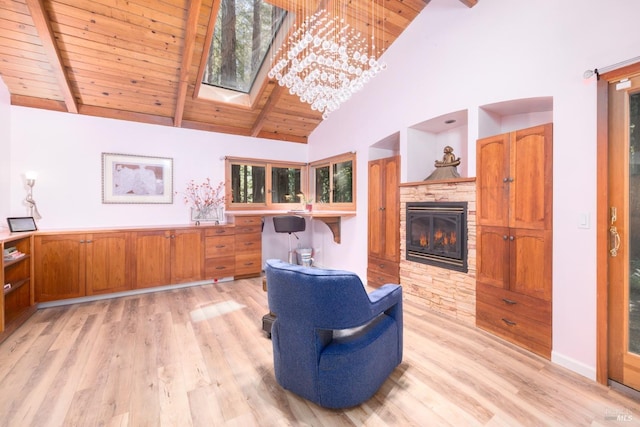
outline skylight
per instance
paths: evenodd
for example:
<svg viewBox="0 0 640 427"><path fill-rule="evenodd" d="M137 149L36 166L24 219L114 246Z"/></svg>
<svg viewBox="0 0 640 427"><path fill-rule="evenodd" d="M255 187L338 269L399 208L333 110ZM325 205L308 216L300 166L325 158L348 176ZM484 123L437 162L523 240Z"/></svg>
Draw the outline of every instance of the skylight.
<svg viewBox="0 0 640 427"><path fill-rule="evenodd" d="M203 77L203 83L210 85L244 93L249 93L264 62L275 37L286 15L286 11L261 0L222 0L218 13L206 68Z"/></svg>

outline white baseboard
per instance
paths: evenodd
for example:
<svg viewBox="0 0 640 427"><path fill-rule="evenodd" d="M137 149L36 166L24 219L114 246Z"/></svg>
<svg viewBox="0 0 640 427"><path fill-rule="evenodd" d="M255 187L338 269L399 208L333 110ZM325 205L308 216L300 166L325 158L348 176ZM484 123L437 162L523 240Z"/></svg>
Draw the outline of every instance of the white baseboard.
<svg viewBox="0 0 640 427"><path fill-rule="evenodd" d="M209 280L193 282L181 284L161 286L149 288L138 289L127 291L111 293L67 299L39 303L37 304L38 308L46 308L93 301L116 298L126 296L163 291L173 289L183 288L208 284L233 281L234 277L229 277L216 280Z"/></svg>
<svg viewBox="0 0 640 427"><path fill-rule="evenodd" d="M596 382L596 371L595 367L589 366L572 358L566 356L562 354L552 351L551 358L552 362L566 368L583 376Z"/></svg>

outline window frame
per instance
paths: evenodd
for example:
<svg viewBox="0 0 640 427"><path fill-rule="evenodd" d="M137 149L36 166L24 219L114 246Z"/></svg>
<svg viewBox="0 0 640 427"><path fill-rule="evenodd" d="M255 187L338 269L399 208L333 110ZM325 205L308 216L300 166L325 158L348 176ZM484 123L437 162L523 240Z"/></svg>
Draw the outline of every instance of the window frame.
<svg viewBox="0 0 640 427"><path fill-rule="evenodd" d="M302 208L302 201L291 203L274 203L271 201L272 187L272 168L293 168L300 169L300 185L301 191L307 195L309 170L307 163L299 162L290 162L274 160L237 157L225 157L225 207L227 211L256 210L294 210ZM232 165L239 165L237 164L265 167L265 203L234 203L232 200L233 191L232 174Z"/></svg>
<svg viewBox="0 0 640 427"><path fill-rule="evenodd" d="M330 203L320 203L314 201L313 206L313 210L356 211L357 191L356 183L357 179L356 156L356 152L348 152L342 154L319 160L309 163L309 196L315 198L316 193L315 184L315 172L317 168L329 166L329 173L330 189L329 191ZM347 161L352 161L352 174L351 178L352 192L352 201L347 203L333 202L334 190L334 179L333 170L335 164L346 162Z"/></svg>

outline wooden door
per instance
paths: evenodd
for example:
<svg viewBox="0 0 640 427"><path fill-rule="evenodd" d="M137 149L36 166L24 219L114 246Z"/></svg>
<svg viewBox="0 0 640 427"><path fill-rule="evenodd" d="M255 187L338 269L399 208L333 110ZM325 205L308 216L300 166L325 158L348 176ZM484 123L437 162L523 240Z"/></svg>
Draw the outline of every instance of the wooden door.
<svg viewBox="0 0 640 427"><path fill-rule="evenodd" d="M129 245L131 233L123 232L116 233L104 233L88 234L86 238L86 295L92 295L130 290L133 286L132 275L128 263L131 259Z"/></svg>
<svg viewBox="0 0 640 427"><path fill-rule="evenodd" d="M510 247L509 242L510 230L506 227L499 227L477 226L477 239L476 243L477 249L477 281L492 286L505 289L509 289L510 272Z"/></svg>
<svg viewBox="0 0 640 427"><path fill-rule="evenodd" d="M552 174L553 170L552 153L552 124L547 124L517 131L511 139L510 154L510 170L508 179L509 187L509 227L543 230L551 229L552 205Z"/></svg>
<svg viewBox="0 0 640 427"><path fill-rule="evenodd" d="M391 261L400 261L400 232L399 228L400 216L399 183L400 177L399 172L400 160L397 156L384 159L383 165L384 173L384 184L382 194L383 201L384 245L384 259Z"/></svg>
<svg viewBox="0 0 640 427"><path fill-rule="evenodd" d="M161 230L157 231L146 231L136 232L135 241L135 288L141 288L166 285L171 284L171 232L168 230Z"/></svg>
<svg viewBox="0 0 640 427"><path fill-rule="evenodd" d="M629 75L629 80L620 84L620 78L610 82L608 91L609 95L608 176L609 215L608 228L610 235L608 265L608 329L609 333L608 346L608 371L610 379L640 391L640 313L637 308L640 304L640 122L640 73L634 75Z"/></svg>
<svg viewBox="0 0 640 427"><path fill-rule="evenodd" d="M52 235L36 236L34 243L35 273L35 302L43 302L85 296L85 234L64 234L62 235Z"/></svg>
<svg viewBox="0 0 640 427"><path fill-rule="evenodd" d="M399 262L400 258L399 223L400 208L399 193L399 156L369 161L369 177L368 198L369 202L368 213L368 223L369 255L385 260Z"/></svg>
<svg viewBox="0 0 640 427"><path fill-rule="evenodd" d="M510 137L508 133L478 140L476 158L477 171L476 175L477 199L477 224L480 225L505 227L509 225L509 187Z"/></svg>
<svg viewBox="0 0 640 427"><path fill-rule="evenodd" d="M171 283L180 283L198 281L204 279L204 240L203 233L199 230L187 229L189 230L174 230L171 235Z"/></svg>
<svg viewBox="0 0 640 427"><path fill-rule="evenodd" d="M519 228L510 230L509 242L510 246L510 274L509 287L511 291L548 301L551 301L552 263L552 247L551 230L535 230Z"/></svg>
<svg viewBox="0 0 640 427"><path fill-rule="evenodd" d="M382 211L384 207L383 199L381 196L383 189L383 180L384 170L382 160L369 161L368 196L368 248L369 256L384 258L384 233L380 232L383 230L383 220Z"/></svg>

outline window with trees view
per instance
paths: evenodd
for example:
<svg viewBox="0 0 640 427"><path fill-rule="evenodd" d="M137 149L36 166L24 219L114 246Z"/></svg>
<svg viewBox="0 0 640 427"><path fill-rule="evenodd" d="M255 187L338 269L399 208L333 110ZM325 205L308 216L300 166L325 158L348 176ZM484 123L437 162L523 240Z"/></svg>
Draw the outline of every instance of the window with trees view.
<svg viewBox="0 0 640 427"><path fill-rule="evenodd" d="M312 192L315 198L315 202L330 209L347 210L355 209L356 200L355 199L355 153L348 153L342 155L326 159L311 163L311 181L313 185Z"/></svg>
<svg viewBox="0 0 640 427"><path fill-rule="evenodd" d="M287 12L261 0L222 0L219 9L216 21L207 64L203 77L203 83L245 93L249 92L263 63Z"/></svg>
<svg viewBox="0 0 640 427"><path fill-rule="evenodd" d="M272 160L237 158L227 157L226 162L226 188L231 197L227 198L227 208L231 210L238 209L301 209L304 202L313 203L313 210L355 210L356 202L356 188L355 184L356 168L356 157L354 153L348 153L314 162L308 166L302 163L291 163Z"/></svg>
<svg viewBox="0 0 640 427"><path fill-rule="evenodd" d="M232 158L228 158L226 167L227 173L226 184L231 190L231 199L227 207L231 209L242 208L291 209L297 207L291 205L303 203L300 195L305 192L307 168L305 164L276 162L278 161Z"/></svg>

